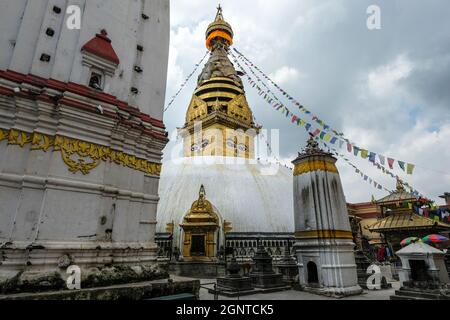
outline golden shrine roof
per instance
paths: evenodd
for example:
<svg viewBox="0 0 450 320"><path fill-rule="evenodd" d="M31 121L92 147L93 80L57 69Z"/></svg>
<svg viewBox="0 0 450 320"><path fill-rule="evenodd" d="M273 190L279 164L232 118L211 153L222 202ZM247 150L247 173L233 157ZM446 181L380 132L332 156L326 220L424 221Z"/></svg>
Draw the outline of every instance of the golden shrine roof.
<svg viewBox="0 0 450 320"><path fill-rule="evenodd" d="M372 225L367 227L368 230L372 232L378 232L400 230L409 230L420 229L433 228L450 229L450 225L440 221L436 221L426 217L417 214L413 212L408 209L408 211L398 212L386 217L379 220Z"/></svg>
<svg viewBox="0 0 450 320"><path fill-rule="evenodd" d="M387 196L384 197L374 202L377 204L382 205L383 205L401 202L409 200L413 200L418 198L411 193L407 192L402 181L398 178L397 177L397 182L396 191L393 192Z"/></svg>
<svg viewBox="0 0 450 320"><path fill-rule="evenodd" d="M377 204L380 204L402 202L406 200L410 200L417 199L414 195L406 191L396 191L376 201Z"/></svg>

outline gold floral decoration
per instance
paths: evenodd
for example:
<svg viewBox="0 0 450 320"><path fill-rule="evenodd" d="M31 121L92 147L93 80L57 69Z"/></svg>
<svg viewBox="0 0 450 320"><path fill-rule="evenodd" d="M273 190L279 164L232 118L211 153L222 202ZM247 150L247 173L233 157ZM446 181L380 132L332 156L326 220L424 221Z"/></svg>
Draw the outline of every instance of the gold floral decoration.
<svg viewBox="0 0 450 320"><path fill-rule="evenodd" d="M7 130L0 128L0 141L7 140L9 145L16 145L23 147L28 144L31 144L31 150L35 151L37 150L46 152L53 148L53 151L59 151L63 162L67 165L70 172L75 173L80 172L85 175L89 174L93 169L99 166L101 162L108 162L113 163L149 174L159 176L161 172L162 164L154 163L120 151L112 150L111 148L80 140L59 136L54 137L40 133L34 133L32 134L13 129Z"/></svg>

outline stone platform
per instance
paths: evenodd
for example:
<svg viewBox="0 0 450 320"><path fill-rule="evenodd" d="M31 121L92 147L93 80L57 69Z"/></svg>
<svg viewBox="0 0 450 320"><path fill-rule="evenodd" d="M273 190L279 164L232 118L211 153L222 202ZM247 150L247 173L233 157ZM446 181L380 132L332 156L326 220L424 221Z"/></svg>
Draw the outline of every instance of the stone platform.
<svg viewBox="0 0 450 320"><path fill-rule="evenodd" d="M200 280L158 280L147 282L119 285L104 287L75 290L56 291L41 293L24 293L8 295L0 295L0 301L17 300L97 300L101 301L122 300L144 300L166 296L185 294L192 294L199 298Z"/></svg>
<svg viewBox="0 0 450 320"><path fill-rule="evenodd" d="M395 291L395 295L390 296L390 300L450 300L450 292L445 293L443 290L422 290L407 288L402 288Z"/></svg>

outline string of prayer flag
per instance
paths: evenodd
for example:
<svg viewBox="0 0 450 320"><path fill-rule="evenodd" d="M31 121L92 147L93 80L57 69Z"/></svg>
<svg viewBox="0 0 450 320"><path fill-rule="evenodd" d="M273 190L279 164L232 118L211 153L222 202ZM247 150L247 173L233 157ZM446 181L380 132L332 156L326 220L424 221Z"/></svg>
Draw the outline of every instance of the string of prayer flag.
<svg viewBox="0 0 450 320"><path fill-rule="evenodd" d="M186 77L184 81L181 85L179 89L171 98L171 100L167 105L164 110L165 113L171 106L182 91L192 77L196 72L199 67L200 66L201 66L203 62L209 53L209 51L207 51L203 57L200 61L200 62L196 64L193 71Z"/></svg>
<svg viewBox="0 0 450 320"><path fill-rule="evenodd" d="M235 48L232 49L237 53L237 58L231 51L230 53L236 62L243 71L245 69L239 64L238 59L244 63L257 80L257 82L262 83L267 90L268 93L261 93L260 95L264 94L264 99L271 103L272 101L270 95L271 93L278 102L279 100L265 83L260 78L253 69L257 70L261 76L272 84L276 88L280 91L282 95L297 107L298 107L300 111L310 116L314 122L321 126L324 131L321 130L319 134L321 139L331 143L334 145L339 142L340 149L345 143L347 146L347 151L354 154L356 156L360 155L364 159L368 159L368 161L373 163L378 155L384 164L385 157L380 155L375 152L358 147L344 136L344 134L333 129L316 115L315 115L289 94L276 83L248 58ZM413 174L415 168L414 164L408 163L391 158L387 158L389 166L393 171L396 160L401 170L409 175ZM283 106L283 113L287 118L291 118L291 122L300 125L304 123L309 129L312 125L298 116L293 114L287 107ZM257 89L262 90L247 74L253 87L256 85Z"/></svg>

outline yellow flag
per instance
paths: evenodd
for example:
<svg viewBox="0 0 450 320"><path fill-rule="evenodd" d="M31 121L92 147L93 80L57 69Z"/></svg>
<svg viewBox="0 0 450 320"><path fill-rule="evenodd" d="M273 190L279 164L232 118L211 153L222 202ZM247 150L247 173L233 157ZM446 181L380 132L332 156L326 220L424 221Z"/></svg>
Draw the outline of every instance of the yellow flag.
<svg viewBox="0 0 450 320"><path fill-rule="evenodd" d="M364 160L365 159L368 157L368 150L361 149L361 156Z"/></svg>

